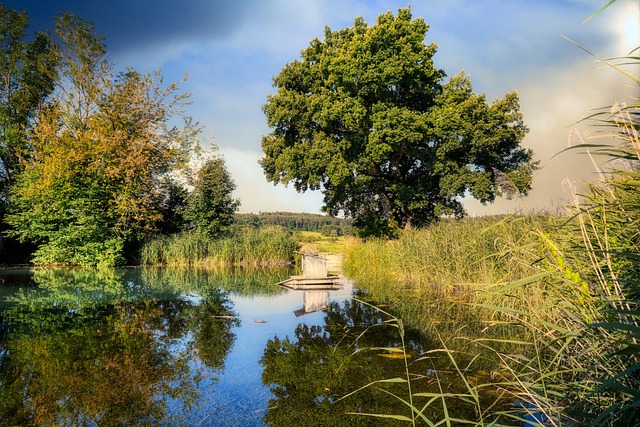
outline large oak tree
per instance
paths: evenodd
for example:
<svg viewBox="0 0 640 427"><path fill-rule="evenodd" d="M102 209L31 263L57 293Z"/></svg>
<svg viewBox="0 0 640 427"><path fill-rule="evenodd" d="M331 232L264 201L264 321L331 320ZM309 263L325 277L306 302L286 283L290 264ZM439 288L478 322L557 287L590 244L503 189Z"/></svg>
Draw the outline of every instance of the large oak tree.
<svg viewBox="0 0 640 427"><path fill-rule="evenodd" d="M526 194L531 186L531 175L536 166L531 151L519 146L526 133L516 92L511 92L489 104L484 95L474 93L469 77L461 73L445 81L445 72L435 67L432 58L437 48L435 44L424 44L428 26L423 19L412 19L410 8L380 15L375 25L369 26L359 17L353 26L336 31L325 28L324 40L314 39L301 53L301 59L287 64L274 79L275 94L268 96L264 111L272 131L262 139L263 156L261 164L268 179L274 183L293 184L298 191L321 189L324 194L324 211L332 215L344 214L354 218L354 224L364 234L392 234L402 227L425 225L442 215L464 216L461 198L471 196L485 203L492 202L498 194Z"/></svg>

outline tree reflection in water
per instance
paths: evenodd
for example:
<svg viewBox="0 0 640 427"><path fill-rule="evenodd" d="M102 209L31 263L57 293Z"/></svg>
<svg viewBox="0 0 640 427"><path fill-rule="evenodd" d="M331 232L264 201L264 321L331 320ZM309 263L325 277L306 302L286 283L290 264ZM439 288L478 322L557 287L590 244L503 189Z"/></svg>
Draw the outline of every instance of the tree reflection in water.
<svg viewBox="0 0 640 427"><path fill-rule="evenodd" d="M404 360L371 347L398 347L402 343L397 329L382 324L390 319L373 307L349 300L330 303L326 311L309 314L324 305L326 295L306 298L300 313L298 296L273 285L290 272L213 272L157 269L133 270L37 270L33 276L34 284L0 289L3 293L0 310L0 425L64 426L177 425L252 425L291 426L394 425L394 420L351 415L347 412L409 415L406 406L385 392L393 392L406 399L407 391L403 384L379 384L338 400L374 380L405 377ZM454 394L465 391L447 357L418 361L418 356L439 346L408 330L405 335L414 392L439 392L437 378L446 391ZM451 397L447 408L461 418L473 419L473 406ZM431 420L442 420L442 405L437 401L424 412ZM256 310L269 321L263 324L250 320L241 326L238 317L255 320ZM419 408L427 398L415 400Z"/></svg>
<svg viewBox="0 0 640 427"><path fill-rule="evenodd" d="M180 425L181 419L168 412L167 401L186 410L199 401L197 386L206 376L223 368L225 356L235 340L231 328L237 324L225 294L216 288L200 289L197 295L177 295L174 289L150 287L145 298L135 298L126 288L133 284L125 272L85 270L36 272L35 279L40 287L21 293L0 320L4 327L0 343L0 425L101 425Z"/></svg>
<svg viewBox="0 0 640 427"><path fill-rule="evenodd" d="M335 426L406 425L406 422L383 418L348 414L353 413L412 415L406 405L386 392L392 392L408 401L406 384L379 384L375 387L368 387L341 400L340 398L373 381L399 377L406 378L404 356L371 348L398 347L402 345L398 329L384 324L389 319L373 307L355 301L331 302L322 326L297 325L294 338L274 338L267 343L261 363L263 367L263 383L270 387L273 396L263 420L268 426ZM464 385L460 383L447 357L419 361L417 356L439 346L413 331L405 331L406 351L409 357L413 391L436 393L440 391L435 372L451 393L465 392ZM467 419L475 418L473 405L455 399L447 402L447 407L460 416L467 413ZM442 403L434 403L425 410L425 415L433 421L443 419ZM425 405L426 397L417 406Z"/></svg>

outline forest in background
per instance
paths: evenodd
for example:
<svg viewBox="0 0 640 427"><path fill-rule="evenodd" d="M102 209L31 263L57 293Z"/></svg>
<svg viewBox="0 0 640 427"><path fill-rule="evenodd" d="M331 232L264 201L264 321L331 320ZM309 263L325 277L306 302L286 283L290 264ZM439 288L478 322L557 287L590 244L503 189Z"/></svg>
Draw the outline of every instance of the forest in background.
<svg viewBox="0 0 640 427"><path fill-rule="evenodd" d="M318 214L302 213L280 212L261 212L257 214L251 213L234 214L234 222L239 225L250 225L255 227L259 227L267 225L280 226L292 231L304 231L319 232L324 236L344 236L353 234L352 224L352 220L347 218L333 217Z"/></svg>

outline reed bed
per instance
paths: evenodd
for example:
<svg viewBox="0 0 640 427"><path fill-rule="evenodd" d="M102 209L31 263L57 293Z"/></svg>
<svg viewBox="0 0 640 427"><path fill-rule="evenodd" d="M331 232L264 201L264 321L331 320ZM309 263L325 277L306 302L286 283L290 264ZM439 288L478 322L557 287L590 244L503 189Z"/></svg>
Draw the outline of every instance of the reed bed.
<svg viewBox="0 0 640 427"><path fill-rule="evenodd" d="M373 299L392 303L400 310L399 314L417 326L430 325L439 318L446 318L444 310L456 310L459 317L465 309L449 304L460 302L482 304L496 304L493 291L524 277L543 275L545 269L540 263L547 249L535 229L550 233L567 220L555 214L523 216L500 216L477 218L468 218L458 221L444 221L425 229L406 232L397 241L371 240L350 245L343 270L368 292ZM544 305L542 296L545 291L545 280L529 282L511 295L510 304L513 308L531 308Z"/></svg>
<svg viewBox="0 0 640 427"><path fill-rule="evenodd" d="M373 301L388 303L407 324L439 337L443 351L452 358L452 366L470 388L469 395L480 396L487 391L498 392L496 399L481 407L477 398L479 419L465 420L472 425L484 425L493 422L505 425L558 426L629 426L640 420L640 287L640 193L637 188L640 182L640 143L623 149L625 158L632 160L623 169L603 174L598 182L589 184L565 216L547 215L469 219L453 223L441 223L426 229L405 233L398 241L364 240L350 246L344 269ZM472 382L474 374L488 369L501 375ZM469 363L459 363L470 355L478 355Z"/></svg>
<svg viewBox="0 0 640 427"><path fill-rule="evenodd" d="M575 148L590 156L606 156L606 170L593 162L599 178L583 187L564 217L551 215L480 219L438 224L428 229L406 233L397 242L367 241L351 246L344 270L376 300L389 302L407 322L442 337L443 351L452 356L452 364L470 386L468 396L477 396L488 390L500 390L499 396L485 408L478 405L478 419L458 421L471 425L589 426L640 426L640 104L636 98L631 105L617 104L596 118L606 142L580 140ZM474 383L467 380L481 361L486 364L486 354L496 362L499 376ZM456 361L474 351L485 352L459 370ZM466 342L469 346L454 346L456 339ZM419 418L419 411L411 413L413 422ZM634 83L640 86L640 79L634 76ZM453 417L445 414L447 425Z"/></svg>
<svg viewBox="0 0 640 427"><path fill-rule="evenodd" d="M605 171L594 163L599 179L587 185L581 194L577 194L571 210L574 217L562 239L552 240L543 235L552 255L547 258L554 285L548 289L547 299L564 314L545 323L534 319L532 313L522 312L516 313L518 320L534 328L536 339L531 342L537 352L529 359L516 361L513 354L503 354L504 365L520 377L520 382L504 384L526 400L532 414L549 425L572 425L627 426L640 424L640 252L640 139L638 135L640 106L636 101L632 106L615 104L600 123L613 132L599 135L609 137L610 144L582 144L577 147L589 155L598 154L608 157L609 169Z"/></svg>
<svg viewBox="0 0 640 427"><path fill-rule="evenodd" d="M260 228L242 227L234 230L230 236L214 239L199 233L182 233L170 236L159 237L148 242L143 246L141 253L141 265L147 265L178 267L193 266L211 267L230 266L251 266L255 267L284 265L292 262L297 245L289 231L278 227L266 227Z"/></svg>

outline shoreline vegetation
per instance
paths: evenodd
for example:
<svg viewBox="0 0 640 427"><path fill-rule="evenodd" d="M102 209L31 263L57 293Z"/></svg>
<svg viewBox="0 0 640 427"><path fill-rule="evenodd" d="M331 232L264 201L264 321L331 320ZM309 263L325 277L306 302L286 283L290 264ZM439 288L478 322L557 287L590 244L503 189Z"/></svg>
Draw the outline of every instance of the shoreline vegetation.
<svg viewBox="0 0 640 427"><path fill-rule="evenodd" d="M454 222L442 221L425 229L404 232L398 240L370 240L351 243L343 270L372 301L385 301L408 324L440 337L444 351L452 355L452 364L468 386L469 396L477 396L488 390L498 391L496 399L487 407L478 407L478 413L486 416L489 410L510 403L510 407L493 412L489 422L563 426L591 425L624 426L640 418L640 249L640 135L640 106L636 99L631 105L619 104L593 118L601 129L598 137L610 143L582 141L575 148L590 156L599 155L607 159L607 171L595 164L598 179L586 184L564 215L535 215L469 218ZM466 379L483 358L478 351L489 352L500 365L493 370L502 374L476 382ZM412 407L409 419L415 421L425 416L420 409ZM446 407L446 401L466 397L444 393L439 397ZM473 425L483 425L488 421L480 416L475 420L464 420ZM456 364L455 359L467 360L466 364Z"/></svg>
<svg viewBox="0 0 640 427"><path fill-rule="evenodd" d="M607 170L594 163L598 178L584 187L564 213L530 214L449 220L464 214L459 197L468 193L490 202L496 194L527 194L537 162L519 144L526 133L515 92L490 107L482 96L473 94L470 79L461 74L441 86L441 72L430 63L436 48L423 45L426 23L411 18L410 9L401 9L396 17L390 12L379 17L380 28L396 23L415 39L416 64L423 65L434 88L432 109L412 111L362 97L362 109L352 106L356 94L343 103L327 98L323 105L336 106L323 124L330 131L349 112L351 122L367 125L351 135L355 142L371 128L382 133L392 118L401 132L375 134L365 141L394 139L412 149L424 142L430 120L438 118L440 138L448 142L436 157L422 158L422 151L437 150L436 142L417 152L408 164L395 165L394 181L383 181L389 161L391 145L381 144L374 153L353 149L327 157L327 131L318 131L304 111L294 116L301 129L312 123L303 136L290 132L290 115L281 113L304 98L290 96L299 83L294 71L304 78L318 65L334 68L333 43L348 45L348 32L378 31L356 19L353 29L326 33L327 41L304 50L304 59L287 65L273 83L280 91L269 98L264 110L274 131L263 139L263 166L270 182L291 182L299 189L319 187L327 169L318 160L344 158L343 153L374 156L331 168L333 183L325 193L328 213L346 212L355 222L293 218L278 214L233 216L239 202L231 197L235 186L219 156L210 157L198 171L188 169L187 162L199 144L200 127L181 111L189 96L177 94L178 84L163 88L160 74L144 74L131 70L111 76L103 40L93 33L93 25L69 14L58 18L58 34L64 36L61 57L46 38L39 44L50 57L33 69L43 69L38 98L10 125L19 135L17 148L31 150L28 162L4 161L6 176L1 183L0 230L13 242L34 244L34 264L114 267L136 259L138 265L176 267L167 281L178 283L185 268L270 267L292 264L301 245L314 245L322 234L322 250L346 253L344 272L364 294L363 303L384 307L400 336L398 347L381 349L400 356L406 367L406 379L379 379L376 383L407 383L407 414L366 414L378 417L431 424L501 425L527 422L542 426L626 426L640 417L640 105L636 97L629 105L617 104L590 117L598 129L597 140L581 139L571 149L607 159ZM476 131L478 122L450 126L468 116L470 104L486 118L486 130L495 121L503 123L505 147L457 169L459 152L460 130ZM463 379L467 393L411 394L411 383L428 375L411 373L412 362L427 359L432 352L445 352L451 360L451 372ZM112 132L111 124L129 126L129 107L152 112L137 131L151 158L162 158L160 163L137 159L127 132ZM80 90L86 77L97 83L86 91L86 112L99 107L89 119L58 91L57 70ZM419 355L406 354L404 323L437 337L442 346ZM477 404L476 419L460 420L446 410L460 400ZM622 65L638 66L639 56L600 61L628 76L637 88L640 78L622 69ZM15 29L26 32L26 17L1 5L0 12ZM383 86L387 98L404 102L409 99L395 83ZM443 407L445 420L427 420L426 408L434 401ZM186 174L195 188L190 192L170 178L173 172ZM513 159L502 171L480 161L485 158ZM164 128L171 116L185 120L180 130ZM378 165L356 173L357 179L349 174L353 164ZM300 97L312 89L323 95L335 93L322 87L302 87ZM470 184L451 177L468 175L470 170L477 175ZM353 225L365 239L345 238ZM15 52L28 52L34 46L22 41ZM434 169L429 161L441 157L449 159ZM389 187L402 188L397 194L378 193ZM468 102L450 105L448 100L462 96ZM56 101L44 112L39 109L44 100ZM471 377L486 368L490 363L491 375ZM297 140L315 140L314 151ZM364 117L380 120L380 127L366 122ZM360 64L366 70L385 63ZM485 143L496 136L487 130ZM427 397L424 408L414 403ZM84 76L80 70L97 70ZM300 168L298 158L309 162Z"/></svg>
<svg viewBox="0 0 640 427"><path fill-rule="evenodd" d="M345 272L354 279L357 287L366 291L371 300L389 302L398 319L438 336L443 346L414 359L419 360L436 351L450 355L452 370L468 385L466 394L436 393L421 409L410 392L407 400L408 414L374 414L410 421L412 426L424 419L429 425L460 423L472 425L593 426L635 426L640 418L640 190L640 103L633 97L629 104L617 103L606 109L601 109L588 118L596 131L589 139L574 133L575 143L569 150L578 150L592 158L597 178L574 191L574 199L564 215L530 215L499 218L466 219L455 223L440 222L422 230L405 232L396 241L370 240L352 244L345 260ZM597 60L629 78L633 87L640 87L640 78L624 68L638 65L639 56ZM459 399L475 402L478 418L467 420L453 419L446 407ZM471 378L486 358L487 351L498 364L489 378ZM425 409L436 400L444 407L444 420L425 420ZM478 397L494 391L495 399L484 407ZM411 382L409 361L405 383ZM605 159L601 166L594 159ZM383 382L402 379L379 379Z"/></svg>
<svg viewBox="0 0 640 427"><path fill-rule="evenodd" d="M227 266L250 267L271 267L289 265L293 262L297 245L290 232L283 228L275 226L268 226L260 228L242 227L235 227L228 236L213 238L201 233L193 232L184 232L168 236L161 236L147 242L142 248L140 258L141 266L160 265L170 267L222 267Z"/></svg>

